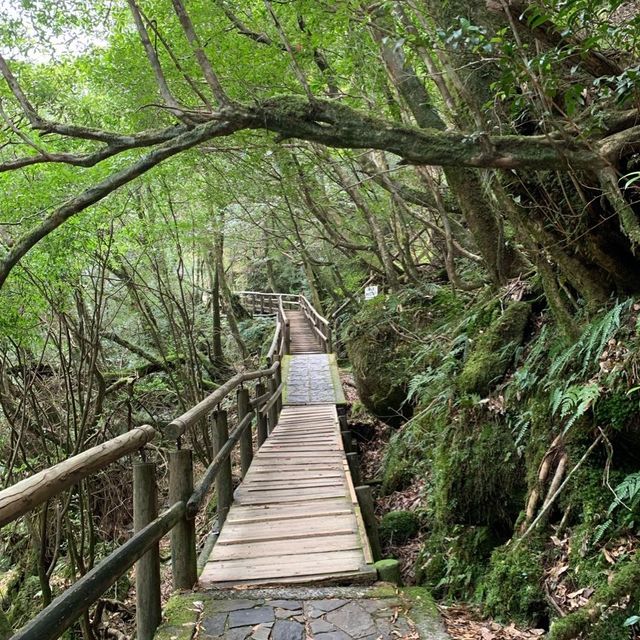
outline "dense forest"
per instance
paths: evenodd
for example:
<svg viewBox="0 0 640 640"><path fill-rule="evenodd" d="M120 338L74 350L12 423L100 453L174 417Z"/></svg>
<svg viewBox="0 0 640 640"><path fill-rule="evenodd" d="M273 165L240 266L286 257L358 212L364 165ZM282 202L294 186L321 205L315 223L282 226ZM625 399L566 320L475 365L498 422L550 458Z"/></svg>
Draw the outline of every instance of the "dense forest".
<svg viewBox="0 0 640 640"><path fill-rule="evenodd" d="M0 12L0 489L143 423L162 426L199 401L237 371L263 363L273 330L272 319L251 319L235 293L241 290L305 294L336 326L336 343L346 380L358 390L349 417L376 497L385 549L402 559L405 582L427 586L440 603L466 602L498 622L543 630L551 640L640 638L640 5L634 0L109 0L8 0ZM7 637L131 534L130 460L123 460L0 531L0 638ZM131 617L130 582L123 578L75 631L86 640L115 637ZM205 429L187 434L199 465L211 462L211 445ZM363 300L367 285L378 286L378 296ZM163 462L161 446L150 451Z"/></svg>

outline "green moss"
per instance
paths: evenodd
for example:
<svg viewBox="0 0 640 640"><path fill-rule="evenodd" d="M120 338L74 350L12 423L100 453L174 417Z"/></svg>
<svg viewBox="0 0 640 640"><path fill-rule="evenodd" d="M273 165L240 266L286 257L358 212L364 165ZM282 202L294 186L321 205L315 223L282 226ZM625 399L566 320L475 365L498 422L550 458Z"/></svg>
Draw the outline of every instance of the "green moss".
<svg viewBox="0 0 640 640"><path fill-rule="evenodd" d="M484 608L488 614L503 620L516 619L524 623L537 625L548 618L547 607L543 590L544 569L539 548L522 545L515 549L509 547L496 549L492 555L490 563L490 571L480 584L479 595L484 603Z"/></svg>
<svg viewBox="0 0 640 640"><path fill-rule="evenodd" d="M388 584L380 584L367 591L367 597L373 599L378 599L393 598L397 596L397 591L396 587Z"/></svg>
<svg viewBox="0 0 640 640"><path fill-rule="evenodd" d="M11 605L7 613L7 617L10 624L13 628L21 628L29 620L33 617L34 611L38 611L41 608L42 602L40 582L37 576L27 576L21 586L10 599Z"/></svg>
<svg viewBox="0 0 640 640"><path fill-rule="evenodd" d="M9 640L13 634L12 628L5 613L0 608L0 640Z"/></svg>
<svg viewBox="0 0 640 640"><path fill-rule="evenodd" d="M458 386L462 392L487 395L495 381L503 376L512 360L516 347L522 342L525 328L531 311L530 304L522 302L512 302L506 308L503 314L478 338L466 363L457 381Z"/></svg>
<svg viewBox="0 0 640 640"><path fill-rule="evenodd" d="M414 456L410 455L410 451L402 437L402 433L392 438L387 448L384 460L381 492L385 495L402 489L409 485L416 472Z"/></svg>
<svg viewBox="0 0 640 640"><path fill-rule="evenodd" d="M588 636L590 640L626 640L629 636L629 630L622 627L624 620L629 616L637 612L640 602L640 558L636 555L613 575L612 579L598 588L588 604L583 608L553 623L548 636L548 640L572 640L588 630ZM609 612L608 608L615 605L616 609ZM619 606L624 600L624 606Z"/></svg>
<svg viewBox="0 0 640 640"><path fill-rule="evenodd" d="M437 617L439 613L431 591L425 587L413 586L413 587L404 587L401 592L404 597L409 599L411 603L420 607L424 613Z"/></svg>
<svg viewBox="0 0 640 640"><path fill-rule="evenodd" d="M409 511L399 510L386 513L381 520L379 527L380 536L383 543L392 544L404 544L411 538L417 534L420 526L420 519L416 513Z"/></svg>
<svg viewBox="0 0 640 640"><path fill-rule="evenodd" d="M194 631L201 612L201 607L196 606L196 601L202 600L202 596L198 594L175 594L168 601L165 606L163 619L167 621L159 627L155 635L154 640L191 640Z"/></svg>
<svg viewBox="0 0 640 640"><path fill-rule="evenodd" d="M487 526L499 536L505 536L500 543L506 540L521 509L526 488L523 461L518 457L511 431L497 419L488 421L483 409L477 405L461 411L451 423L440 433L434 454L433 481L434 485L433 494L435 516L439 524L453 523L476 526Z"/></svg>
<svg viewBox="0 0 640 640"><path fill-rule="evenodd" d="M498 542L488 527L467 527L454 525L431 532L420 552L416 564L416 582L429 588L435 597L450 599L469 599L473 594L477 583L486 571L487 560Z"/></svg>

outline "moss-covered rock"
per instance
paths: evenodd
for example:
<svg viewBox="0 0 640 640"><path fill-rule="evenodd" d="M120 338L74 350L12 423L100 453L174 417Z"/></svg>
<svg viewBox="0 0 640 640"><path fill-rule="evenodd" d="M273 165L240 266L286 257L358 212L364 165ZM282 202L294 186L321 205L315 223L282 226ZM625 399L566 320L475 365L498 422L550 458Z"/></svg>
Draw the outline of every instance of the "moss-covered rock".
<svg viewBox="0 0 640 640"><path fill-rule="evenodd" d="M191 640L202 611L202 596L199 594L182 594L178 593L173 595L164 606L163 617L165 621L157 630L155 636L155 640Z"/></svg>
<svg viewBox="0 0 640 640"><path fill-rule="evenodd" d="M383 543L392 544L403 544L418 533L420 526L420 520L418 515L414 512L402 510L387 512L381 520L379 527L379 533Z"/></svg>
<svg viewBox="0 0 640 640"><path fill-rule="evenodd" d="M464 393L474 393L484 396L488 394L494 382L504 375L513 358L516 347L522 342L526 325L531 312L530 304L523 302L512 302L505 309L503 314L497 318L476 341L462 371L459 376L457 382L459 389Z"/></svg>
<svg viewBox="0 0 640 640"><path fill-rule="evenodd" d="M416 348L424 349L434 338L435 329L444 323L452 321L462 313L464 305L462 299L449 289L432 285L421 289L406 289L395 295L382 295L364 303L355 315L346 324L342 336L352 368L356 384L363 404L376 416L394 426L412 413L411 403L406 402L409 383L420 367L416 366Z"/></svg>
<svg viewBox="0 0 640 640"><path fill-rule="evenodd" d="M390 442L386 451L384 459L381 491L383 495L387 495L392 492L403 489L409 485L416 472L416 455L413 454L401 434L397 434Z"/></svg>
<svg viewBox="0 0 640 640"><path fill-rule="evenodd" d="M487 562L497 541L488 527L466 527L455 525L434 530L426 541L418 556L416 563L416 581L430 589L437 598L454 598L469 599L473 594L477 583L486 571Z"/></svg>
<svg viewBox="0 0 640 640"><path fill-rule="evenodd" d="M476 406L462 410L439 436L434 455L433 474L434 490L433 495L436 519L443 525L451 523L473 526L488 526L501 544L509 537L522 506L526 489L524 466L517 453L511 431L496 419L491 419L483 408Z"/></svg>
<svg viewBox="0 0 640 640"><path fill-rule="evenodd" d="M369 411L379 418L391 424L397 424L410 414L409 406L403 405L407 395L408 384L411 377L406 365L406 360L409 354L409 348L404 339L385 318L384 309L384 298L380 297L366 303L360 311L351 321L346 342L347 352L360 398Z"/></svg>
<svg viewBox="0 0 640 640"><path fill-rule="evenodd" d="M490 563L490 571L483 580L479 590L487 613L503 620L510 620L514 618L526 624L533 624L537 626L546 626L549 614L543 590L544 570L541 560L541 550L534 546L521 545L515 549L509 547L496 549L492 555Z"/></svg>

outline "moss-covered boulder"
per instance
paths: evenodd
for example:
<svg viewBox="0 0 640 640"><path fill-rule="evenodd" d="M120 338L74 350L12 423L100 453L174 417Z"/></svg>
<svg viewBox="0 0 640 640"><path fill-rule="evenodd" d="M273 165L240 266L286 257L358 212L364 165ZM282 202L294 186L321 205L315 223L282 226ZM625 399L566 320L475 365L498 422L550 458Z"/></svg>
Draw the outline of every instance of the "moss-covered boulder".
<svg viewBox="0 0 640 640"><path fill-rule="evenodd" d="M490 563L490 571L483 580L479 590L487 613L502 620L515 619L525 624L532 624L536 626L546 626L548 622L548 609L543 589L544 579L544 566L541 560L541 550L535 545L522 545L518 547L501 547L493 552Z"/></svg>
<svg viewBox="0 0 640 640"><path fill-rule="evenodd" d="M488 394L494 383L504 375L512 361L516 348L523 340L525 328L531 312L530 304L523 302L511 302L500 316L490 325L486 331L477 338L463 369L458 378L457 383L461 392L478 394L484 396Z"/></svg>
<svg viewBox="0 0 640 640"><path fill-rule="evenodd" d="M414 512L403 510L387 512L382 518L379 527L379 533L383 543L392 544L404 544L418 533L420 526L420 517Z"/></svg>
<svg viewBox="0 0 640 640"><path fill-rule="evenodd" d="M410 407L404 403L411 375L406 365L412 348L393 326L393 322L387 315L384 297L379 297L364 304L362 308L350 322L348 330L345 335L345 342L357 389L362 402L371 413L389 424L396 425L411 414Z"/></svg>
<svg viewBox="0 0 640 640"><path fill-rule="evenodd" d="M412 413L412 403L406 401L410 381L423 368L425 351L435 344L443 343L437 329L448 323L455 324L464 311L464 300L449 288L430 285L419 289L408 288L397 294L380 296L364 303L353 317L344 325L342 336L361 400L372 413L392 426L399 424Z"/></svg>
<svg viewBox="0 0 640 640"><path fill-rule="evenodd" d="M472 595L479 580L485 573L488 560L496 544L496 539L487 527L466 527L454 524L454 526L437 528L430 533L418 556L415 568L416 582L429 588L436 598L468 599Z"/></svg>
<svg viewBox="0 0 640 640"><path fill-rule="evenodd" d="M512 533L514 524L522 507L527 488L524 462L518 455L513 436L509 428L498 420L491 418L483 407L476 405L461 411L439 435L434 454L433 476L434 486L433 496L435 515L438 522L444 526L450 524L489 527L501 545Z"/></svg>

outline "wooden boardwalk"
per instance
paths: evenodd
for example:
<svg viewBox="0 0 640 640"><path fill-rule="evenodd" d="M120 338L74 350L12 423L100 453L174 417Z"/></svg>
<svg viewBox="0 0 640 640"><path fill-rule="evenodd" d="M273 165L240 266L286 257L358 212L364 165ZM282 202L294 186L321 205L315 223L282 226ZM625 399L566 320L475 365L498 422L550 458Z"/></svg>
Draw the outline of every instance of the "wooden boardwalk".
<svg viewBox="0 0 640 640"><path fill-rule="evenodd" d="M234 494L234 503L199 580L201 588L226 588L230 586L307 583L349 583L375 581L376 573L342 443L336 405L344 401L341 391L335 389L335 360L326 353L318 362L317 376L309 375L304 385L305 401L288 404L283 409L276 427L256 454L245 478ZM287 311L291 324L291 353L288 371L293 374L298 370L296 360L308 358L308 354L322 354L322 350L302 312ZM296 376L290 374L286 387L295 388ZM295 398L295 394L288 392L285 397Z"/></svg>
<svg viewBox="0 0 640 640"><path fill-rule="evenodd" d="M303 311L287 311L286 315L290 323L290 335L291 337L290 350L291 355L302 354L319 354L324 353L319 338L313 331Z"/></svg>

